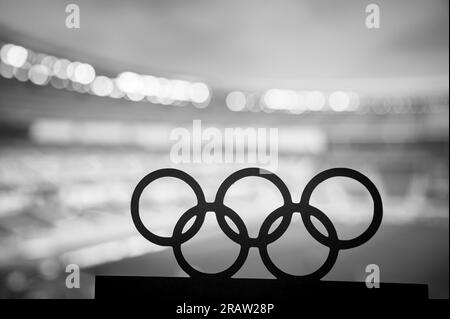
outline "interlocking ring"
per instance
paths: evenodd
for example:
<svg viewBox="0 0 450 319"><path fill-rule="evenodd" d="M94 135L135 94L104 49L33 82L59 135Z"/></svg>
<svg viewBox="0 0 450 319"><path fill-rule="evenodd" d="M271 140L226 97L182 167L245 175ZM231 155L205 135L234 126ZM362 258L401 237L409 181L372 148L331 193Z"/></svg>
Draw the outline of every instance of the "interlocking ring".
<svg viewBox="0 0 450 319"><path fill-rule="evenodd" d="M145 176L137 185L133 193L131 201L131 213L134 224L143 237L156 245L172 247L176 259L181 268L192 277L204 277L229 278L236 274L245 262L251 247L257 248L265 266L276 278L294 278L305 281L320 280L331 270L337 259L340 250L353 248L361 245L368 241L377 231L382 221L383 210L381 197L375 185L364 175L357 171L346 168L334 168L323 171L311 179L304 189L299 203L294 203L291 198L289 190L283 181L274 173L258 168L245 168L230 175L219 187L214 202L206 202L204 194L199 184L188 174L180 170L169 168L155 171ZM330 219L320 210L310 204L310 199L313 192L318 185L331 177L346 177L360 182L369 192L373 201L373 218L367 229L356 238L345 240L339 239L336 229ZM171 237L162 237L155 234L146 228L140 217L139 206L140 197L144 189L152 182L163 177L173 177L182 180L191 187L197 198L197 204L188 210L180 217L175 226ZM294 213L300 213L305 227L314 239L323 245L329 248L329 254L324 263L315 272L305 275L291 275L278 268L271 259L268 252L268 245L276 241L285 233L291 222ZM195 236L200 229L208 211L214 212L219 226L231 240L240 245L240 252L234 263L228 268L218 273L204 273L196 269L189 264L182 253L181 245ZM249 236L246 225L236 212L224 204L224 200L227 190L237 181L250 176L261 177L273 183L281 193L284 203L268 215L262 224L257 237L253 238ZM312 217L316 218L325 227L327 235L322 234L312 223ZM229 218L236 226L238 234L228 225L225 217ZM185 225L195 216L195 219L191 227L183 233ZM281 217L281 221L276 229L270 232L272 225Z"/></svg>

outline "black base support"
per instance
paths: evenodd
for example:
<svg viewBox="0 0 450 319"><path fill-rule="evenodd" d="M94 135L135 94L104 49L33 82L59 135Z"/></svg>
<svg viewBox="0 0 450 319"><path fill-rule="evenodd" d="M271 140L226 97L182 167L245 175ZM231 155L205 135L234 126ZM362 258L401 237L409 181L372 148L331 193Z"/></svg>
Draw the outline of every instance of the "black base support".
<svg viewBox="0 0 450 319"><path fill-rule="evenodd" d="M321 281L312 283L297 282L293 280L263 279L204 279L173 277L141 277L119 276L96 276L95 299L145 299L149 301L176 302L215 302L219 303L232 302L285 302L309 299L345 299L349 300L362 299L384 299L388 300L409 299L428 299L428 285L415 284L380 283L380 288L367 288L364 282Z"/></svg>

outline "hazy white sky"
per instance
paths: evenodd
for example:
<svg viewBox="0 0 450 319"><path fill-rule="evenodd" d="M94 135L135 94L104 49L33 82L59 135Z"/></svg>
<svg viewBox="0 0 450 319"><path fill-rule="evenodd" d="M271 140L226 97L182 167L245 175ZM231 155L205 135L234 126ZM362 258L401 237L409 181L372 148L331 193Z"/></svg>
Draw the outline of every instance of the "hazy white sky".
<svg viewBox="0 0 450 319"><path fill-rule="evenodd" d="M23 0L0 0L0 36L37 50L91 63L112 71L122 71L126 69L143 73L178 75L193 75L225 83L260 81L264 84L281 80L321 78L431 76L448 74L448 0L413 0L375 1L381 6L381 29L368 31L365 26L365 6L372 1L351 0L343 1L306 0L260 1L256 0L240 1L201 0L189 1L75 1L81 7L81 30L65 29L65 2L56 0L27 1Z"/></svg>

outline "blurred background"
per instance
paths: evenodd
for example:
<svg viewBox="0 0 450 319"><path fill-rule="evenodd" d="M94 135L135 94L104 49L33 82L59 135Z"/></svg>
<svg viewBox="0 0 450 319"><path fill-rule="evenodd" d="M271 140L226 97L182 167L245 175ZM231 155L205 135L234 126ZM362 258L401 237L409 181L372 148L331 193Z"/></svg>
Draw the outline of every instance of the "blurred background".
<svg viewBox="0 0 450 319"><path fill-rule="evenodd" d="M132 191L143 175L162 167L175 167L184 170L198 180L210 202L224 178L246 164L173 164L170 159L170 131L177 127L192 128L192 120L202 120L202 127L231 128L279 128L278 175L286 182L295 201L310 178L325 168L344 166L359 170L376 184L384 201L385 216L379 231L367 244L339 254L338 262L324 280L366 280L365 265L378 264L382 282L427 283L432 298L448 298L449 180L448 158L449 134L449 15L448 0L376 1L380 8L380 29L365 28L367 1L284 0L280 1L112 1L0 0L0 298L93 298L95 274L183 276L170 249L155 246L143 239L132 225L129 208ZM354 238L370 224L372 203L367 191L358 182L336 177L319 185L311 201L332 219L341 238ZM193 192L183 183L166 177L148 186L141 200L142 217L150 229L160 235L171 234L176 219L196 202ZM269 248L273 261L284 270L296 275L314 271L324 261L328 251L309 235L297 215L286 234ZM254 237L265 217L282 203L281 195L271 183L255 177L239 181L227 192L226 203L241 216ZM239 249L218 227L213 214L208 214L200 233L182 247L187 259L199 269L214 273L231 265ZM236 277L271 278L255 250ZM81 267L81 288L66 289L66 265L74 263ZM67 4L76 3L80 10L80 29L66 28Z"/></svg>

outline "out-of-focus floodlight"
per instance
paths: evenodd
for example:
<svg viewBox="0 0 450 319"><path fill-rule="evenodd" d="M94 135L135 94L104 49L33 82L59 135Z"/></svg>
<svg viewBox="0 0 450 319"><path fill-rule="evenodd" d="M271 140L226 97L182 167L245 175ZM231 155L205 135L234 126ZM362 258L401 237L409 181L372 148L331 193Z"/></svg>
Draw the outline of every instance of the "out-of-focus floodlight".
<svg viewBox="0 0 450 319"><path fill-rule="evenodd" d="M171 97L173 100L184 101L188 100L189 98L189 82L181 80L171 80Z"/></svg>
<svg viewBox="0 0 450 319"><path fill-rule="evenodd" d="M137 102L142 101L145 97L144 95L138 92L130 92L126 94L127 98L132 101Z"/></svg>
<svg viewBox="0 0 450 319"><path fill-rule="evenodd" d="M0 50L0 57L2 62L6 64L9 64L7 59L9 58L7 57L9 50L15 45L11 44L5 44L5 46L4 44Z"/></svg>
<svg viewBox="0 0 450 319"><path fill-rule="evenodd" d="M142 77L143 85L143 91L142 93L148 97L153 96L153 97L158 95L159 93L159 82L157 78L153 76L149 75L145 75Z"/></svg>
<svg viewBox="0 0 450 319"><path fill-rule="evenodd" d="M292 90L269 89L264 95L263 100L266 107L272 110L280 110L289 111L293 113L301 113L304 108L304 99L303 95L299 94L299 93Z"/></svg>
<svg viewBox="0 0 450 319"><path fill-rule="evenodd" d="M319 91L312 91L307 94L305 103L307 108L312 111L318 111L322 110L326 103L326 99L324 93L323 93Z"/></svg>
<svg viewBox="0 0 450 319"><path fill-rule="evenodd" d="M80 63L75 66L75 67L73 75L73 80L82 84L88 84L92 82L95 78L95 70L90 64L84 63Z"/></svg>
<svg viewBox="0 0 450 319"><path fill-rule="evenodd" d="M117 79L116 79L114 80L113 81L113 89L111 93L110 92L109 97L116 99L119 99L125 96L125 93L119 88L117 83Z"/></svg>
<svg viewBox="0 0 450 319"><path fill-rule="evenodd" d="M296 99L295 106L289 110L293 114L300 114L306 111L306 93L302 91L298 92L296 92Z"/></svg>
<svg viewBox="0 0 450 319"><path fill-rule="evenodd" d="M106 76L97 76L94 67L88 63L72 62L66 59L61 59L51 55L29 51L23 47L12 44L4 44L0 50L0 75L6 78L14 78L24 82L29 80L36 85L44 85L50 82L52 87L82 93L90 93L101 97L122 98L137 102L145 99L153 103L168 105L175 105L182 106L190 102L199 109L208 106L211 96L210 88L205 83L188 81L179 79L170 79L148 75L142 75L132 72L122 72L115 78L110 78Z"/></svg>
<svg viewBox="0 0 450 319"><path fill-rule="evenodd" d="M131 72L124 72L119 74L117 78L117 85L119 89L126 93L138 93L141 84L141 80L139 75L135 73Z"/></svg>
<svg viewBox="0 0 450 319"><path fill-rule="evenodd" d="M27 61L22 67L18 68L14 68L14 74L15 78L19 81L24 82L28 81L29 77L28 75L29 71L30 65Z"/></svg>
<svg viewBox="0 0 450 319"><path fill-rule="evenodd" d="M210 94L208 86L206 84L199 82L191 84L189 92L191 101L194 105L195 106L199 108L203 108L207 106L210 98Z"/></svg>
<svg viewBox="0 0 450 319"><path fill-rule="evenodd" d="M0 63L0 74L5 78L9 79L13 78L14 74L14 67L11 66L5 63Z"/></svg>
<svg viewBox="0 0 450 319"><path fill-rule="evenodd" d="M39 64L32 66L29 71L29 75L30 81L37 85L46 85L49 79L49 71L46 66Z"/></svg>
<svg viewBox="0 0 450 319"><path fill-rule="evenodd" d="M105 76L97 76L93 82L91 84L91 89L92 93L96 95L101 97L110 95L113 91L114 86L112 80Z"/></svg>
<svg viewBox="0 0 450 319"><path fill-rule="evenodd" d="M2 48L2 52L1 57L3 62L12 66L18 68L23 66L27 60L28 56L28 50L21 46L13 45L6 45Z"/></svg>
<svg viewBox="0 0 450 319"><path fill-rule="evenodd" d="M72 62L67 66L66 73L67 71L67 76L71 81L75 81L75 69L82 63L78 62Z"/></svg>
<svg viewBox="0 0 450 319"><path fill-rule="evenodd" d="M282 90L276 89L270 89L265 93L264 97L264 101L267 106L271 109L279 110L284 108L285 102L285 95Z"/></svg>
<svg viewBox="0 0 450 319"><path fill-rule="evenodd" d="M360 103L360 99L359 94L358 94L354 92L348 92L350 99L350 101L348 109L350 111L356 111L359 109Z"/></svg>
<svg viewBox="0 0 450 319"><path fill-rule="evenodd" d="M334 91L329 97L329 105L332 110L338 112L347 111L350 105L350 97L348 93L341 91Z"/></svg>
<svg viewBox="0 0 450 319"><path fill-rule="evenodd" d="M229 109L236 112L241 111L245 109L247 100L245 94L239 91L232 91L227 95L226 100L226 104Z"/></svg>
<svg viewBox="0 0 450 319"><path fill-rule="evenodd" d="M69 78L68 69L68 68L71 63L69 60L65 59L58 59L53 65L53 74L57 77L64 80Z"/></svg>

